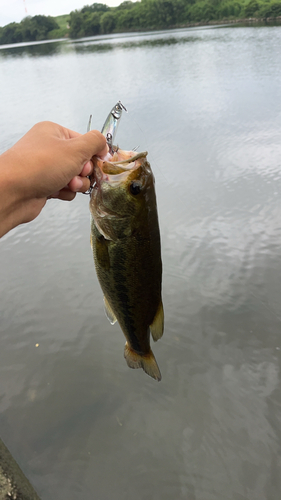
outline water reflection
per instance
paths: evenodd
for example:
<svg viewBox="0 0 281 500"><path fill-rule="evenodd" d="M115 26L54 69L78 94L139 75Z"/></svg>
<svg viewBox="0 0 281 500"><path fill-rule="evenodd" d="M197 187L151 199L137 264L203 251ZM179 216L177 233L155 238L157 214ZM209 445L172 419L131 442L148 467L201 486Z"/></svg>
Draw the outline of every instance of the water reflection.
<svg viewBox="0 0 281 500"><path fill-rule="evenodd" d="M7 45L0 46L0 57L6 58L11 57L15 57L26 56L33 57L50 56L58 54L62 49L62 44L65 42L59 41L54 42L44 43L43 42L31 44L17 44L6 46Z"/></svg>
<svg viewBox="0 0 281 500"><path fill-rule="evenodd" d="M61 53L71 53L74 48L77 53L96 52L106 52L115 49L133 49L141 47L148 48L190 43L194 43L205 40L202 36L202 32L210 30L212 40L220 39L220 35L215 31L227 28L232 29L251 25L251 23L238 23L240 24L196 27L174 30L143 33L127 33L108 35L101 35L74 40L63 39L54 41L34 42L6 45L0 46L0 56L5 57L26 55L32 57L45 56L49 56ZM280 26L280 21L272 21L268 22L261 22L256 26L265 26L269 24L273 26Z"/></svg>
<svg viewBox="0 0 281 500"><path fill-rule="evenodd" d="M74 47L77 52L92 52L107 51L117 49L124 49L147 48L151 48L160 47L178 44L195 43L198 39L198 37L182 37L178 38L170 36L172 37L161 38L157 38L153 39L135 41L115 43L109 44L110 43L105 44L100 42L85 42L75 43Z"/></svg>
<svg viewBox="0 0 281 500"><path fill-rule="evenodd" d="M281 30L277 28L236 28L229 28L115 36L59 43L51 57L1 57L1 96L1 148L10 145L36 121L47 118L83 132L91 111L97 127L101 127L110 108L120 98L128 108L118 132L119 147L132 147L142 142L155 174L164 268L163 297L165 312L165 332L156 349L163 380L159 385L137 370L129 370L123 358L124 338L118 326L112 327L105 318L101 291L95 275L89 240L90 224L87 198L79 194L71 204L50 201L38 219L1 239L0 412L0 432L45 499L71 500L86 498L125 500L172 500L259 500L279 498L281 488L280 377L281 273L280 258L281 236L280 118L281 114Z"/></svg>
<svg viewBox="0 0 281 500"><path fill-rule="evenodd" d="M0 46L0 56L5 57L26 55L32 57L57 55L59 53L70 53L74 50L79 53L104 52L110 51L116 49L121 49L150 48L180 44L193 43L202 39L199 35L197 36L192 34L196 30L193 28L182 30L177 30L176 35L173 35L174 30L168 31L143 34L125 34L106 36L106 35L94 37L84 38L80 40L64 40L45 42L34 42Z"/></svg>

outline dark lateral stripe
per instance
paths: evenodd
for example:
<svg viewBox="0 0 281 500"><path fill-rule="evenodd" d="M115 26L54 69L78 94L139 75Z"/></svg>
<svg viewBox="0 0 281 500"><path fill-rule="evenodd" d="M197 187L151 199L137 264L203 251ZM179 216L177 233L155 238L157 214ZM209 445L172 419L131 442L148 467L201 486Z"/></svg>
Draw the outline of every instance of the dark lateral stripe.
<svg viewBox="0 0 281 500"><path fill-rule="evenodd" d="M113 266L112 272L112 276L114 283L115 295L114 299L114 304L121 314L123 319L123 323L130 340L130 344L133 349L137 352L142 352L142 348L136 335L135 318L131 316L130 311L132 307L131 298L129 294L128 286L126 282L127 270L127 264L126 253L122 251L122 247L116 251L114 258L116 265Z"/></svg>

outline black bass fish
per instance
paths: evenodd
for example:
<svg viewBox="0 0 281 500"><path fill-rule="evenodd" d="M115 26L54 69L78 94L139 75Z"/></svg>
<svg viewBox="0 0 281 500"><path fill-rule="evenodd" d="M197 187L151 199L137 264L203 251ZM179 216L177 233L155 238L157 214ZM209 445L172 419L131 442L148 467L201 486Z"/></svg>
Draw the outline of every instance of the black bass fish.
<svg viewBox="0 0 281 500"><path fill-rule="evenodd" d="M160 382L161 374L150 346L150 332L155 342L163 336L164 316L161 294L162 270L160 238L153 173L147 159L147 153L137 153L133 151L124 151L113 147L103 159L93 157L94 170L91 177L92 187L90 202L90 209L92 217L91 228L91 242L98 279L103 292L106 314L112 325L117 319L126 338L124 356L130 368L142 368L149 375Z"/></svg>

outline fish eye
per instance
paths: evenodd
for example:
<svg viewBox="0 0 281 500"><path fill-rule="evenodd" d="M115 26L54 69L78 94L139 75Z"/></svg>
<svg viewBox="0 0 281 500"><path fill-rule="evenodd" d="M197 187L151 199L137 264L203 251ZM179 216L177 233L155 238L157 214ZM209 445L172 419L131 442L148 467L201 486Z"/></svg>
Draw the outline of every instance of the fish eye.
<svg viewBox="0 0 281 500"><path fill-rule="evenodd" d="M141 187L142 187L140 182L133 181L132 183L131 181L130 187L130 191L132 195L138 195L141 191Z"/></svg>

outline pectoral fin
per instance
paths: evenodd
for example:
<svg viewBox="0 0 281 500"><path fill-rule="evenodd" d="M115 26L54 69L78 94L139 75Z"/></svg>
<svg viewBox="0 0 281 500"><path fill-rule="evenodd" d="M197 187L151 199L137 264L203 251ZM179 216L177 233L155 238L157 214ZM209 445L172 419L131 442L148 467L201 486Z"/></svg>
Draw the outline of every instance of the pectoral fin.
<svg viewBox="0 0 281 500"><path fill-rule="evenodd" d="M164 312L163 307L162 300L161 300L157 311L152 324L150 326L150 330L153 340L156 341L160 339L162 337L164 329Z"/></svg>
<svg viewBox="0 0 281 500"><path fill-rule="evenodd" d="M129 367L134 369L141 368L150 376L159 382L161 379L161 374L155 358L151 350L145 355L141 355L135 352L129 345L127 341L125 345L124 356Z"/></svg>
<svg viewBox="0 0 281 500"><path fill-rule="evenodd" d="M116 323L117 319L114 313L105 296L104 297L104 305L105 313L108 319L113 326Z"/></svg>

